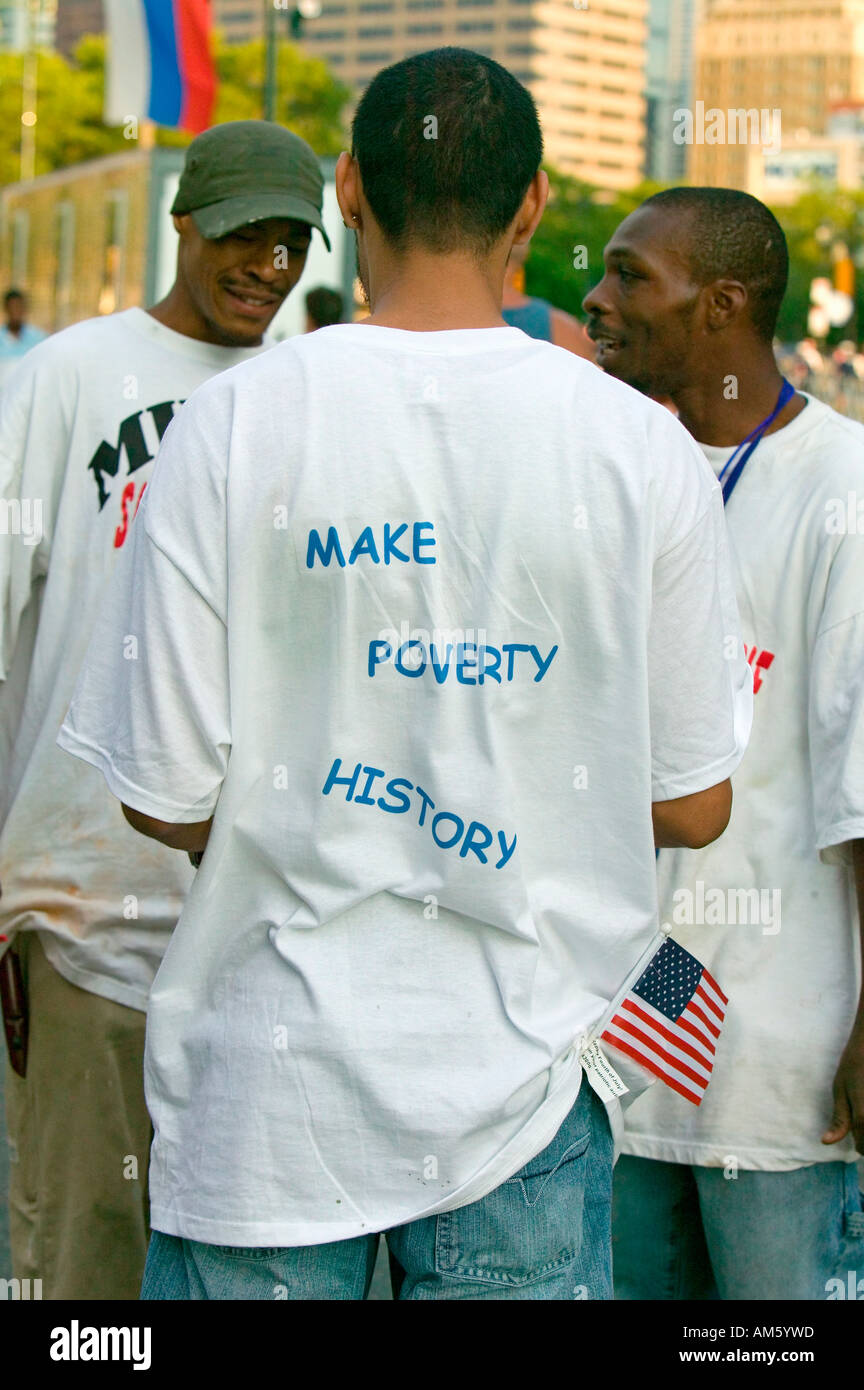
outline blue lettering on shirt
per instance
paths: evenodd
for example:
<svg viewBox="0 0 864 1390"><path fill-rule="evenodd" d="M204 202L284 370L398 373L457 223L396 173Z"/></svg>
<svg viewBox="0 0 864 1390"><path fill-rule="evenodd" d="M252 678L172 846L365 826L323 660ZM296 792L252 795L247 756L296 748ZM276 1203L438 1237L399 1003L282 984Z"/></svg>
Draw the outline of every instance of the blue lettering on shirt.
<svg viewBox="0 0 864 1390"><path fill-rule="evenodd" d="M351 549L349 560L349 564L354 564L360 555L369 555L375 563L379 563L379 558L371 526L366 526Z"/></svg>
<svg viewBox="0 0 864 1390"><path fill-rule="evenodd" d="M333 553L337 556L339 565L344 568L345 560L339 541L338 534L334 526L328 528L326 549L322 544L319 532L315 529L310 530L307 548L306 565L309 569L313 568L316 551L324 567L329 566Z"/></svg>
<svg viewBox="0 0 864 1390"><path fill-rule="evenodd" d="M436 555L427 555L420 552L436 546L435 534L423 535L424 531L434 532L434 523L430 521L412 523L412 549L410 554L400 549L396 543L408 528L408 523L403 523L393 529L390 523L383 523L383 563L388 566L394 558L404 563L436 564ZM328 529L326 543L322 542L319 530L315 528L310 529L307 543L306 568L313 569L317 557L324 568L328 568L334 556L341 568L345 568L346 563L337 528L331 525ZM381 560L373 526L366 525L350 548L348 564L353 565L364 556L377 565Z"/></svg>
<svg viewBox="0 0 864 1390"><path fill-rule="evenodd" d="M424 676L428 669L437 685L445 684L451 673L451 659L455 652L455 661L452 666L457 683L468 686L482 686L489 678L498 684L530 675L534 683L539 683L546 675L559 649L557 644L544 656L538 647L532 644L506 643L499 647L469 643L449 644L441 651L432 640L427 644L415 637L395 649L384 639L373 639L368 646L367 672L370 678L375 678L379 665L392 663L398 675L413 679ZM501 674L502 656L507 656L506 675Z"/></svg>
<svg viewBox="0 0 864 1390"><path fill-rule="evenodd" d="M434 556L429 557L421 556L418 552L421 547L427 547L436 545L434 535L426 538L420 536L420 532L426 529L433 530L433 522L415 522L413 528L413 557L416 563L425 564L433 564L437 562Z"/></svg>
<svg viewBox="0 0 864 1390"><path fill-rule="evenodd" d="M486 852L497 838L500 854L493 866L498 871L509 862L516 850L517 836L515 831L509 841L506 832L500 829L495 832L483 822L473 819L465 827L465 819L455 812L437 809L435 803L420 786L403 777L392 777L387 780L385 789L390 801L381 796L376 799L369 795L373 782L387 775L383 770L357 762L349 776L342 773L342 759L337 757L333 761L322 789L322 795L331 795L335 789L345 787L345 801L363 805L375 805L385 813L404 814L411 809L413 802L411 793L415 791L420 800L417 822L418 828L428 828L435 845L442 850L458 849L458 856L463 859L473 853L483 866L491 862ZM360 795L355 794L361 771L367 776ZM429 809L436 813L427 819Z"/></svg>

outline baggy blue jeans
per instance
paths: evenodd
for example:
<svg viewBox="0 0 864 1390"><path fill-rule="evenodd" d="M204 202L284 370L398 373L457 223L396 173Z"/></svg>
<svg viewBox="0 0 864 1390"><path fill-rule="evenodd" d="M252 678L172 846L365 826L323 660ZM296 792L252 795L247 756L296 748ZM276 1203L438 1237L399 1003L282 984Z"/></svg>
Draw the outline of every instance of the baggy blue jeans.
<svg viewBox="0 0 864 1390"><path fill-rule="evenodd" d="M509 1299L536 1300L611 1299L611 1199L613 1144L605 1108L583 1076L579 1097L551 1143L519 1172L482 1199L455 1210L390 1229L386 1232L396 1299ZM379 1234L312 1246L277 1248L215 1246L153 1231L140 1298L147 1300L362 1300L367 1297L377 1254Z"/></svg>
<svg viewBox="0 0 864 1390"><path fill-rule="evenodd" d="M818 1301L849 1296L848 1289L860 1287L859 1297L864 1298L864 1216L855 1163L828 1161L789 1171L739 1170L734 1178L721 1168L684 1165L624 1155L615 1168L613 1234L615 1298L635 1300L701 1300Z"/></svg>

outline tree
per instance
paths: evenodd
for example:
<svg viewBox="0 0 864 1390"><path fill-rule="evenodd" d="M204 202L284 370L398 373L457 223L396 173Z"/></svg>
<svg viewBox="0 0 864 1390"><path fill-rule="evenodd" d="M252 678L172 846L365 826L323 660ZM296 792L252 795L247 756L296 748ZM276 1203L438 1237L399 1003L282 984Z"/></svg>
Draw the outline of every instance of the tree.
<svg viewBox="0 0 864 1390"><path fill-rule="evenodd" d="M36 175L131 147L122 127L106 127L102 121L105 51L103 37L86 37L79 43L72 63L55 53L39 53L36 141ZM349 89L334 79L323 61L308 57L292 44L279 43L277 67L279 94L276 118L307 140L320 156L338 153L346 140L341 116L351 97ZM228 46L217 41L216 60L220 81L214 118L216 122L261 117L264 67L264 42ZM22 54L0 54L0 185L19 179ZM156 136L158 145L185 146L192 138L188 133L159 127Z"/></svg>

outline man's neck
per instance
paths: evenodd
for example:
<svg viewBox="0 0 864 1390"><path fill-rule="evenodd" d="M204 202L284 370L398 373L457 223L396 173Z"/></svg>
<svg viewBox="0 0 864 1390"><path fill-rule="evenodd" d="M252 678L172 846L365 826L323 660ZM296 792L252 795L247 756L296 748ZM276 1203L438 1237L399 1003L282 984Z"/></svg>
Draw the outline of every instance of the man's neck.
<svg viewBox="0 0 864 1390"><path fill-rule="evenodd" d="M8 333L15 338L20 338L23 331L24 324L13 325L8 323L6 325Z"/></svg>
<svg viewBox="0 0 864 1390"><path fill-rule="evenodd" d="M766 353L711 363L702 377L677 390L673 398L682 423L691 435L702 444L729 447L737 446L771 414L777 403L783 380L769 348ZM770 435L783 428L805 408L807 400L796 394L785 406L766 431Z"/></svg>
<svg viewBox="0 0 864 1390"><path fill-rule="evenodd" d="M418 253L402 262L393 260L383 265L370 285L371 315L365 323L421 332L506 327L501 315L501 278L496 285L494 273L478 270L477 262L467 256L440 256Z"/></svg>
<svg viewBox="0 0 864 1390"><path fill-rule="evenodd" d="M529 302L529 297L516 288L514 284L509 280L505 280L503 292L502 307L508 309L521 307Z"/></svg>
<svg viewBox="0 0 864 1390"><path fill-rule="evenodd" d="M165 298L147 310L148 314L164 326L186 337L221 347L232 348L240 345L220 337L213 328L197 311L176 282ZM256 343L242 343L244 347L259 346L263 340L263 334Z"/></svg>

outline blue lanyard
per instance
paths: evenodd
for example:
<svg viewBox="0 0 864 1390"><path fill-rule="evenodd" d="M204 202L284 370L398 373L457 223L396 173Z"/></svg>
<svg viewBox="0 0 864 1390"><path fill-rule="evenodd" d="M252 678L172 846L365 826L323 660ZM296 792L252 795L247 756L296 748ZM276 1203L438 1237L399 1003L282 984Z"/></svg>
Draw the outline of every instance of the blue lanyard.
<svg viewBox="0 0 864 1390"><path fill-rule="evenodd" d="M766 431L795 394L795 388L784 378L775 408L742 442L735 450L719 475L718 481L722 482L727 472L732 469L722 488L724 506L728 504L729 499L747 462L757 447ZM746 450L739 459L742 450Z"/></svg>
<svg viewBox="0 0 864 1390"><path fill-rule="evenodd" d="M795 394L795 389L784 377L776 405L772 411L742 442L734 451L719 475L718 481L722 482L724 475L735 465L723 487L723 502L726 506L747 462L755 450L764 434L788 402ZM749 446L736 464L735 461L745 446ZM655 849L655 858L659 859L660 849Z"/></svg>

